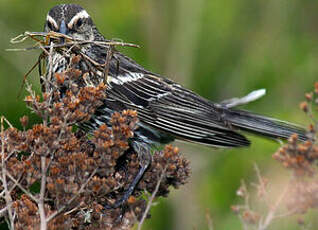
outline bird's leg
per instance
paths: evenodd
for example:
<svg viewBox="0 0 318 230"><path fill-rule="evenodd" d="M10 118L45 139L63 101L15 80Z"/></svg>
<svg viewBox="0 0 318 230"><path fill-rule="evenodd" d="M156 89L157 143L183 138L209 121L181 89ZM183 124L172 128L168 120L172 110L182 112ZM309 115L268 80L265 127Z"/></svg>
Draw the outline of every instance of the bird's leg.
<svg viewBox="0 0 318 230"><path fill-rule="evenodd" d="M125 203L135 189L135 188L147 169L151 162L152 157L150 151L150 149L147 144L136 142L132 144L134 151L138 154L140 167L138 172L137 174L128 188L124 193L123 196L112 205L106 205L105 208L108 209L118 208L119 207Z"/></svg>

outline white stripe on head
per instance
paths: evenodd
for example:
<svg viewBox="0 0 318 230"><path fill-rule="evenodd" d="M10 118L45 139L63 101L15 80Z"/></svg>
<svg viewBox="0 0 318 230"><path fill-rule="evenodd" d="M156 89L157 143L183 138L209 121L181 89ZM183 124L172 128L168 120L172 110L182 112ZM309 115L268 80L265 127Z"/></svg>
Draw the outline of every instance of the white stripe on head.
<svg viewBox="0 0 318 230"><path fill-rule="evenodd" d="M73 24L79 19L82 18L88 18L90 17L88 13L84 10L83 10L79 12L75 15L74 16L68 24L68 28L72 28Z"/></svg>
<svg viewBox="0 0 318 230"><path fill-rule="evenodd" d="M55 20L49 15L48 14L46 20L50 22L57 30L58 28L58 26Z"/></svg>

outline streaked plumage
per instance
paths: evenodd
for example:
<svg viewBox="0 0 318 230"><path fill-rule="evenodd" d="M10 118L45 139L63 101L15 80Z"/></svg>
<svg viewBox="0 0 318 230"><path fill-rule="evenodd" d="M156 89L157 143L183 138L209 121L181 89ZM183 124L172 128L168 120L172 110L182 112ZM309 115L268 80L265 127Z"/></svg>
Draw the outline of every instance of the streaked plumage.
<svg viewBox="0 0 318 230"><path fill-rule="evenodd" d="M289 123L240 110L230 109L220 104L214 103L170 80L145 69L129 58L115 50L110 61L107 82L107 97L104 101L104 105L99 108L90 121L79 125L83 128L93 130L103 123L109 123L112 112L127 109L134 109L138 111L138 116L140 120L138 129L135 133L135 137L130 141L133 148L139 151L141 155L148 154L152 145L167 143L177 139L219 147L235 147L246 146L250 144L249 140L237 131L241 130L269 137L287 139L291 134L297 133L302 141L306 139L305 133L303 129ZM63 33L80 40L107 41L104 37L100 34L89 15L82 7L72 4L57 5L48 12L45 31L54 31ZM108 48L91 44L82 45L79 52L88 56L99 64L105 64ZM95 85L104 80L103 70L91 68L84 62L80 62L79 68L89 73L88 80ZM70 57L60 55L56 50L53 56L53 72L60 72L66 69L67 65L70 61ZM135 180L136 184L149 163L142 165L139 177ZM121 202L129 195L126 194Z"/></svg>

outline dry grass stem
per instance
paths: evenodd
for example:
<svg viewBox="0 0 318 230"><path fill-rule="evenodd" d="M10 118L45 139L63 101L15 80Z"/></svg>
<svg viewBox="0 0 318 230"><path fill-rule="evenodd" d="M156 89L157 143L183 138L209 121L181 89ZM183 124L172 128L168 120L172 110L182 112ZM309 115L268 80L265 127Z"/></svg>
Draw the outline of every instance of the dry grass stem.
<svg viewBox="0 0 318 230"><path fill-rule="evenodd" d="M160 184L162 181L165 175L166 169L168 168L164 168L162 171L160 176L157 182L155 189L152 193L147 203L146 209L145 210L139 223L138 224L138 230L141 230L142 228L142 226L149 212L155 198L159 189Z"/></svg>

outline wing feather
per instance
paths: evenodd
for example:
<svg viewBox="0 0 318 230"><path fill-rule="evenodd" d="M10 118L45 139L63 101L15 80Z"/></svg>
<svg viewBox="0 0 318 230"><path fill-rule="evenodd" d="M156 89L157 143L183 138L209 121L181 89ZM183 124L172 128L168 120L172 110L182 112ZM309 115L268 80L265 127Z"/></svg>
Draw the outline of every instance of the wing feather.
<svg viewBox="0 0 318 230"><path fill-rule="evenodd" d="M177 138L184 139L189 141L202 143L215 146L245 146L249 145L249 141L245 137L240 134L235 132L222 121L222 117L216 111L212 104L205 99L188 90L184 89L178 85L163 78L145 73L143 77L133 77L130 72L130 81L117 81L110 82L108 93L108 99L116 100L124 104L126 108L137 110L141 122L148 126L173 135ZM123 75L119 78L123 79Z"/></svg>

